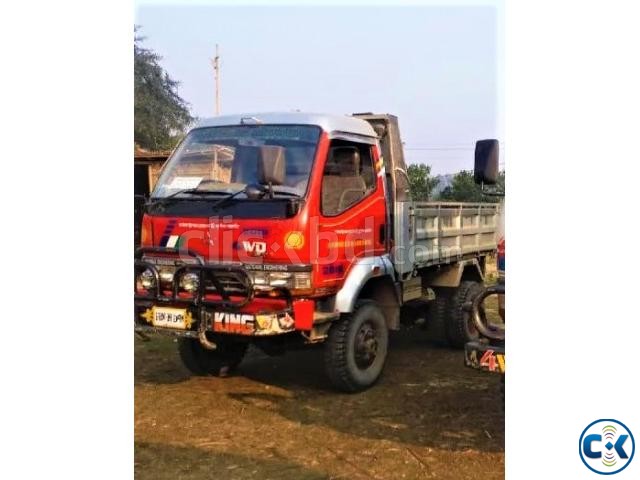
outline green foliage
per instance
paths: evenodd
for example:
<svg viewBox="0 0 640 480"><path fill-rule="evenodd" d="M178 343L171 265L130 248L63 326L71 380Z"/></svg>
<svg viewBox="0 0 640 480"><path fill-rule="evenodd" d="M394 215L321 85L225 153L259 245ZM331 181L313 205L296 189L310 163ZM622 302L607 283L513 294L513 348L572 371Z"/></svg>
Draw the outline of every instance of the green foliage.
<svg viewBox="0 0 640 480"><path fill-rule="evenodd" d="M494 203L500 199L495 196L487 195L483 194L482 187L474 182L473 171L461 171L454 176L451 185L445 188L440 194L439 199L445 201L474 202L489 202ZM500 192L504 192L505 186L505 171L500 171L496 187L496 191Z"/></svg>
<svg viewBox="0 0 640 480"><path fill-rule="evenodd" d="M177 93L178 82L170 78L159 63L161 57L151 50L140 46L145 38L137 35L138 27L135 27L136 34L134 38L134 141L141 147L154 150L169 149L175 145L193 119L188 109L188 105Z"/></svg>
<svg viewBox="0 0 640 480"><path fill-rule="evenodd" d="M410 186L411 198L415 201L424 201L429 200L435 187L438 185L438 179L431 176L431 167L423 164L413 164L408 166L407 171Z"/></svg>

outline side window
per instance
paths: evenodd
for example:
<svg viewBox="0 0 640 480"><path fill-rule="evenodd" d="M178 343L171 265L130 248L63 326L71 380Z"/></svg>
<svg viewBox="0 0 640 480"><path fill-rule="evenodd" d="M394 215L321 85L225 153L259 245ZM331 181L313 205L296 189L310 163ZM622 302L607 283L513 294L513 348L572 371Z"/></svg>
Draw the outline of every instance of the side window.
<svg viewBox="0 0 640 480"><path fill-rule="evenodd" d="M323 174L322 189L322 213L326 216L334 216L344 211L365 197L375 189L376 179L371 154L371 145L336 140L332 142Z"/></svg>

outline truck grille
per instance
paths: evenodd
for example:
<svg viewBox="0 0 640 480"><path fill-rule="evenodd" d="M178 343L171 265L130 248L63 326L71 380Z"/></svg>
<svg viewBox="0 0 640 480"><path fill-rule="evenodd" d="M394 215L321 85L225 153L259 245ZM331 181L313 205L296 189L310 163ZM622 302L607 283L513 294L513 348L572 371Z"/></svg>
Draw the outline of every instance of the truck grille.
<svg viewBox="0 0 640 480"><path fill-rule="evenodd" d="M242 277L235 272L222 272L215 272L215 278L224 291L225 291L230 295L248 295L248 290L247 286L244 282ZM213 279L205 277L205 289L207 293L222 294L222 292L219 292Z"/></svg>

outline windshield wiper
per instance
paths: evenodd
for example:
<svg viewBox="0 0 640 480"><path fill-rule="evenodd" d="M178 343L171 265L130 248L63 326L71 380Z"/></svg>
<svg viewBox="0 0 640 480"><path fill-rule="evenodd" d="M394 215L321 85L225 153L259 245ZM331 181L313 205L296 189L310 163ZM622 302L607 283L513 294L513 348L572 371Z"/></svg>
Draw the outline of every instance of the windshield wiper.
<svg viewBox="0 0 640 480"><path fill-rule="evenodd" d="M251 198L262 198L269 192L265 189L259 188L255 185L248 185L244 188L232 193L216 190L199 190L198 187L179 190L165 197L157 198L151 198L149 204L152 205L163 205L167 202L182 194L216 195L225 195L225 197L212 204L211 208L214 210L241 194L246 194ZM298 198L303 198L297 193L285 190L274 190L272 194L279 195L283 195Z"/></svg>
<svg viewBox="0 0 640 480"><path fill-rule="evenodd" d="M179 190L165 197L150 198L150 204L163 204L168 201L182 194L189 194L210 195L214 195L227 194L227 192L211 190L200 190L197 188L190 188L186 189Z"/></svg>
<svg viewBox="0 0 640 480"><path fill-rule="evenodd" d="M281 191L274 189L273 193L276 195L280 195L279 194L291 196L297 198L301 198L303 197L299 194L294 192L288 191Z"/></svg>
<svg viewBox="0 0 640 480"><path fill-rule="evenodd" d="M248 185L246 187L231 194L227 194L227 196L221 199L213 204L212 207L214 210L219 207L223 204L239 195L243 193L246 193Z"/></svg>
<svg viewBox="0 0 640 480"><path fill-rule="evenodd" d="M191 188L187 188L179 190L165 197L155 198L151 197L150 201L155 201L152 203L162 203L167 200L171 199L181 194L213 194L225 194L228 192L222 192L214 190L202 190L198 189L204 184L213 183L219 184L224 182L216 179L207 179L202 181L195 187Z"/></svg>
<svg viewBox="0 0 640 480"><path fill-rule="evenodd" d="M261 185L252 184L248 184L245 188L228 195L212 205L212 209L216 209L225 203L232 199L241 194L246 194L248 198L253 199L260 199L270 192ZM272 193L278 194L282 194L292 196L296 198L301 198L301 196L295 192L285 191L277 191L277 190Z"/></svg>

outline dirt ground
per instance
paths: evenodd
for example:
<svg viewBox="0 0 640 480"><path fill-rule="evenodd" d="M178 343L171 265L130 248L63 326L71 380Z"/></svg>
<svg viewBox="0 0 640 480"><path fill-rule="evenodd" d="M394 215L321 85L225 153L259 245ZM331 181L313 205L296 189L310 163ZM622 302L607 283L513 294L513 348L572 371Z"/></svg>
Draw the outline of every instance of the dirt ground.
<svg viewBox="0 0 640 480"><path fill-rule="evenodd" d="M229 378L191 377L179 361L173 339L160 337L147 342L135 339L135 472L137 479L421 479L496 479L504 477L504 420L499 392L499 376L474 371L463 366L463 352L442 347L417 327L392 334L388 361L380 382L367 392L351 395L334 392L323 373L321 346L287 353L279 357L269 357L257 350L251 350L235 375Z"/></svg>

